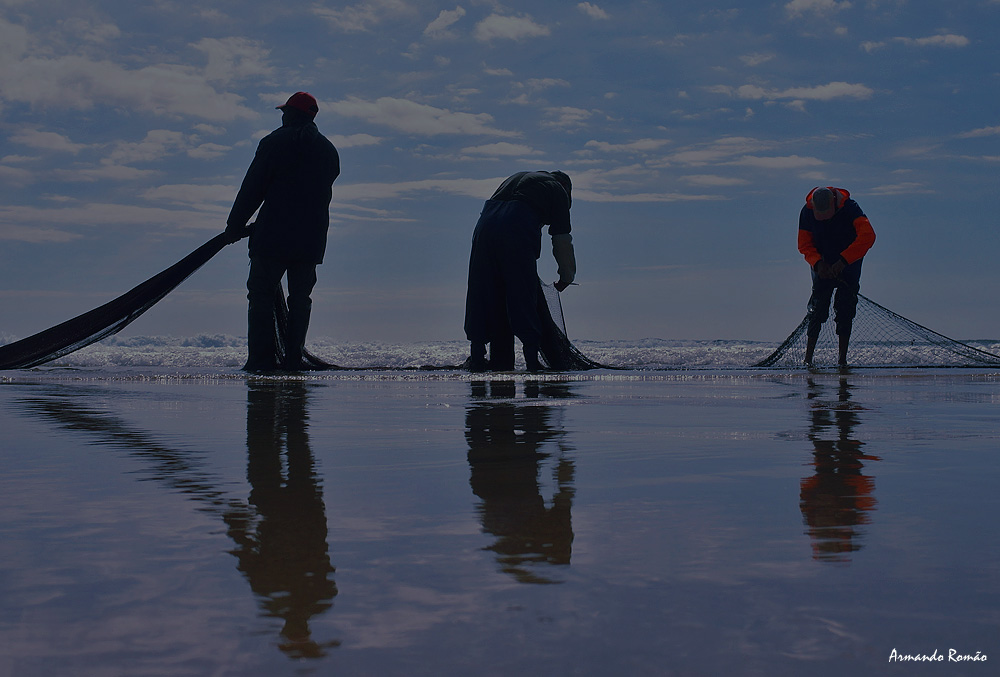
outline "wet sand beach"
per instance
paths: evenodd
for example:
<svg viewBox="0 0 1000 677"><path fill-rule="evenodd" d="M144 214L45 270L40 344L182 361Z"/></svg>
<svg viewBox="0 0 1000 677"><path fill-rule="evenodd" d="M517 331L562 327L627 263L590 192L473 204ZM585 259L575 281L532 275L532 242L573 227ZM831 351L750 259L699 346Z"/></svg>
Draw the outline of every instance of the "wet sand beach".
<svg viewBox="0 0 1000 677"><path fill-rule="evenodd" d="M207 373L56 368L0 375L0 512L0 677L143 675L991 675L1000 661L1000 546L993 527L1000 505L1000 373L979 370L741 371L614 372L481 378L453 371L339 372L296 378L249 378L232 369Z"/></svg>

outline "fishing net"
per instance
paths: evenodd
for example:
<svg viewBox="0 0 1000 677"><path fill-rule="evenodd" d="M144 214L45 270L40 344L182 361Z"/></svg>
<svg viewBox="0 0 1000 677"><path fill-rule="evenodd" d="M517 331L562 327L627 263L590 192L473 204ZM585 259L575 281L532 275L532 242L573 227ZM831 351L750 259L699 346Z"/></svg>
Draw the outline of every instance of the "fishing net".
<svg viewBox="0 0 1000 677"><path fill-rule="evenodd" d="M567 337L566 327L559 293L554 287L539 280L541 291L538 301L538 312L543 324L543 334L539 349L541 358L548 368L558 371L572 371L604 368L608 368L587 357L574 346Z"/></svg>
<svg viewBox="0 0 1000 677"><path fill-rule="evenodd" d="M283 288L280 282L276 289L274 304L274 342L275 364L284 364L287 350L288 318L288 309ZM303 370L315 371L337 369L342 368L319 358L303 347L302 358L299 368Z"/></svg>
<svg viewBox="0 0 1000 677"><path fill-rule="evenodd" d="M859 294L859 300L851 338L848 362L851 367L1000 367L1000 356L950 338L912 321ZM808 313L790 336L768 357L753 366L757 367L798 367L804 364L809 318ZM837 365L839 340L835 333L835 323L831 320L823 324L815 349L813 365Z"/></svg>
<svg viewBox="0 0 1000 677"><path fill-rule="evenodd" d="M228 244L227 235L221 234L213 238L180 261L113 300L95 309L32 336L0 347L0 370L29 368L57 359L115 334L123 329L163 298ZM283 289L280 283L276 290L274 305L274 348L277 364L282 364L286 352L288 312ZM338 366L325 361L304 349L301 368L305 370L339 369Z"/></svg>
<svg viewBox="0 0 1000 677"><path fill-rule="evenodd" d="M99 341L120 331L148 310L222 249L228 242L224 233L213 238L177 263L115 299L95 309L29 337L0 347L0 369L17 369L33 367L56 359Z"/></svg>

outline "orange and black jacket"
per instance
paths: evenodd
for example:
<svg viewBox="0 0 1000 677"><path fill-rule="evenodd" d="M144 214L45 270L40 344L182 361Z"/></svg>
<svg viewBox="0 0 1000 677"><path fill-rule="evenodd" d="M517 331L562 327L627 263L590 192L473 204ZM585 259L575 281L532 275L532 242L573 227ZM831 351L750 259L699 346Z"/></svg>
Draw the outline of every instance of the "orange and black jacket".
<svg viewBox="0 0 1000 677"><path fill-rule="evenodd" d="M849 265L862 259L875 242L876 236L869 220L847 190L839 188L829 187L836 197L836 211L830 219L819 221L814 218L812 198L815 187L807 196L799 217L798 248L811 267L822 259L832 264L840 257Z"/></svg>

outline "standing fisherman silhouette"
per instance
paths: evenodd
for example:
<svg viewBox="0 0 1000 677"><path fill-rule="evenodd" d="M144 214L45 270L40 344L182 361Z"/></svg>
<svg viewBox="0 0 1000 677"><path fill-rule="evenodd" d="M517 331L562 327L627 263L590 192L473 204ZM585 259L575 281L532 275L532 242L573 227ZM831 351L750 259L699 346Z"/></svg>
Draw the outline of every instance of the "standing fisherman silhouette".
<svg viewBox="0 0 1000 677"><path fill-rule="evenodd" d="M311 313L311 294L316 281L316 266L323 262L327 241L332 185L340 173L339 154L333 144L321 134L313 121L319 109L316 99L309 93L297 92L277 109L282 111L282 126L262 139L237 195L227 222L226 232L233 243L249 235L250 272L248 278L248 359L243 370L254 372L266 372L281 368L295 372L303 367L302 355ZM284 359L278 365L275 338L274 299L282 277L288 275L288 328ZM253 225L246 225L258 208L259 212Z"/></svg>

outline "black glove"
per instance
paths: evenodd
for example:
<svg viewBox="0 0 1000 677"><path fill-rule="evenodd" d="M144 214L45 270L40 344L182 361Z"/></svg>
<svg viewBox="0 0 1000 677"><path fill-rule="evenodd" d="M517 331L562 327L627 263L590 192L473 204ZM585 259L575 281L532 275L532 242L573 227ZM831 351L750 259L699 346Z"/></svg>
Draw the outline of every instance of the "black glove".
<svg viewBox="0 0 1000 677"><path fill-rule="evenodd" d="M225 230L225 234L228 236L227 240L230 245L250 235L250 225L244 226L238 226L234 224L228 224Z"/></svg>
<svg viewBox="0 0 1000 677"><path fill-rule="evenodd" d="M829 266L829 271L831 279L837 279L843 271L847 266L846 261L842 258L838 258L838 260Z"/></svg>
<svg viewBox="0 0 1000 677"><path fill-rule="evenodd" d="M826 263L826 260L821 259L812 267L818 277L821 279L831 279L830 265Z"/></svg>

